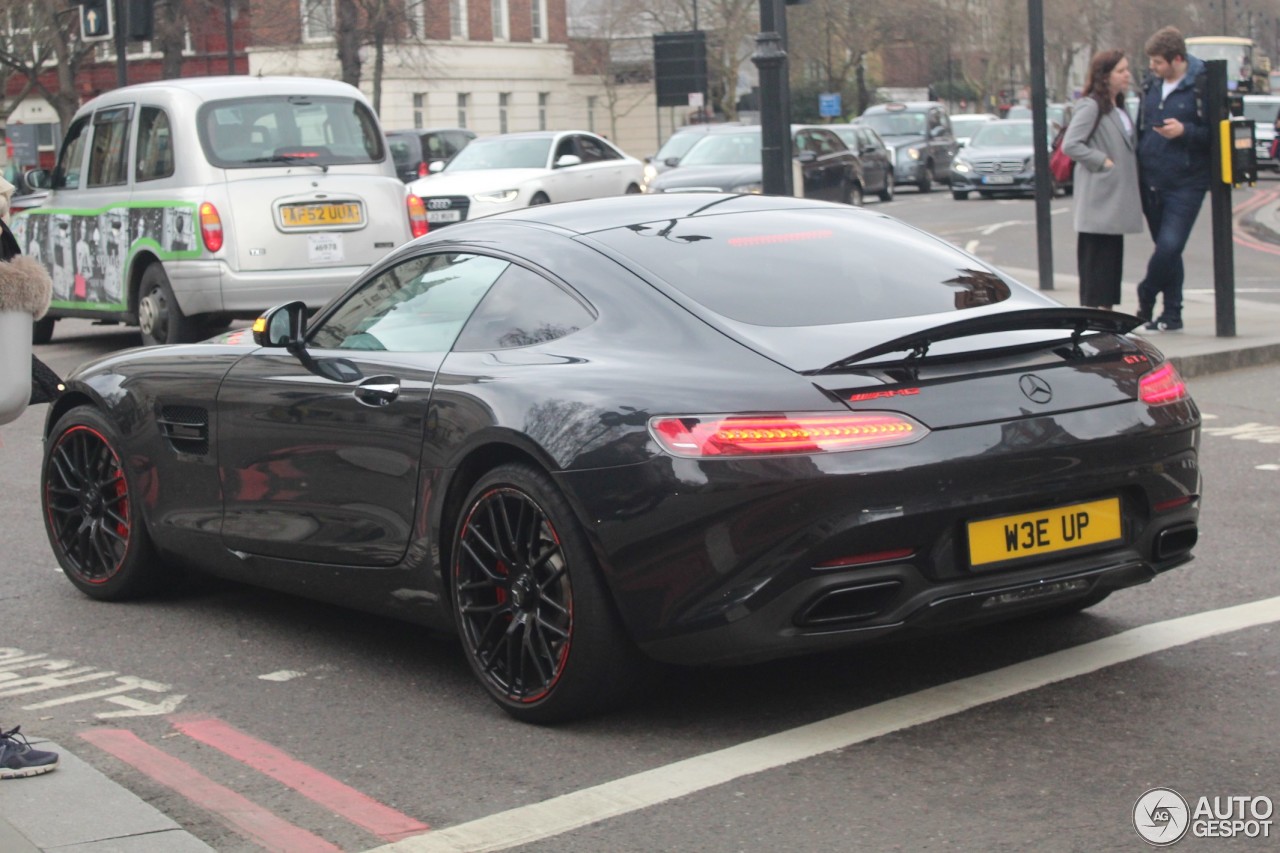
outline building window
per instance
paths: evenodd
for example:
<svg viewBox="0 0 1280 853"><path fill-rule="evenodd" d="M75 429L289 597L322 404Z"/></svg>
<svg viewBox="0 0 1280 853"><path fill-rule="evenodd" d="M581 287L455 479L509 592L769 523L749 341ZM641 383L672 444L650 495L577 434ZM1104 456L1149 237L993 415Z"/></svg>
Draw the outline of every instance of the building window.
<svg viewBox="0 0 1280 853"><path fill-rule="evenodd" d="M508 30L507 26L508 18L508 9L506 0L492 0L492 29L494 41L508 39Z"/></svg>
<svg viewBox="0 0 1280 853"><path fill-rule="evenodd" d="M450 14L451 38L464 40L468 38L468 23L467 19L468 13L467 0L450 0L449 4Z"/></svg>
<svg viewBox="0 0 1280 853"><path fill-rule="evenodd" d="M425 105L426 97L425 93L414 93L412 97L413 113L413 128L421 128L425 127L424 121Z"/></svg>
<svg viewBox="0 0 1280 853"><path fill-rule="evenodd" d="M548 130L548 125L547 118L549 99L550 94L546 92L542 92L538 94L538 126L539 130Z"/></svg>
<svg viewBox="0 0 1280 853"><path fill-rule="evenodd" d="M457 98L457 127L464 128L468 127L468 120L467 122L469 101L470 96L469 93L458 93Z"/></svg>
<svg viewBox="0 0 1280 853"><path fill-rule="evenodd" d="M592 132L596 132L595 121L595 115L597 100L597 96L587 96L587 108L588 130Z"/></svg>
<svg viewBox="0 0 1280 853"><path fill-rule="evenodd" d="M334 0L305 0L301 5L303 17L303 41L316 41L332 39L334 34Z"/></svg>
<svg viewBox="0 0 1280 853"><path fill-rule="evenodd" d="M508 123L508 115L511 97L510 93L499 93L498 97L499 99L499 132L504 134L509 132Z"/></svg>
<svg viewBox="0 0 1280 853"><path fill-rule="evenodd" d="M546 30L546 9L545 0L531 0L531 28L532 40L538 42L545 41L547 37Z"/></svg>

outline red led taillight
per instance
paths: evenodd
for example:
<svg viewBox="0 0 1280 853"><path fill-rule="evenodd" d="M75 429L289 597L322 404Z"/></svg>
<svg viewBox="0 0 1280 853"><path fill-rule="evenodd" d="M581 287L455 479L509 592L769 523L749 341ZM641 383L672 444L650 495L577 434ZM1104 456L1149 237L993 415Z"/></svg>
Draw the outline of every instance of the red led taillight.
<svg viewBox="0 0 1280 853"><path fill-rule="evenodd" d="M199 211L200 227L203 242L207 250L211 252L217 252L222 248L224 239L223 229L220 217L213 203L205 202L200 205Z"/></svg>
<svg viewBox="0 0 1280 853"><path fill-rule="evenodd" d="M1139 400L1153 406L1167 405L1188 399L1188 392L1184 381L1171 363L1166 362L1158 368L1144 375L1139 381Z"/></svg>
<svg viewBox="0 0 1280 853"><path fill-rule="evenodd" d="M429 176L430 172L428 165L425 161L419 163L417 171L418 177L423 178Z"/></svg>
<svg viewBox="0 0 1280 853"><path fill-rule="evenodd" d="M674 455L692 458L807 453L836 452L908 444L919 440L929 433L926 427L907 416L886 412L862 412L846 414L798 414L751 416L678 416L653 418L650 422L650 432L666 451Z"/></svg>
<svg viewBox="0 0 1280 853"><path fill-rule="evenodd" d="M407 209L411 231L411 235L415 238L428 234L429 228L425 206L420 197L410 193L407 197Z"/></svg>

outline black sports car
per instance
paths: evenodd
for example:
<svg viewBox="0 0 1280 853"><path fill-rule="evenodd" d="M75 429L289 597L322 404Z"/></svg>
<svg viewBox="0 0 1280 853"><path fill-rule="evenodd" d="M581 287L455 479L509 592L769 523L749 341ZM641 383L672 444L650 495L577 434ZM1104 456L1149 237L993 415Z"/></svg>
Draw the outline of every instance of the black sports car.
<svg viewBox="0 0 1280 853"><path fill-rule="evenodd" d="M502 707L518 718L546 722L588 713L626 695L643 656L679 663L744 662L1043 611L1075 611L1187 561L1197 536L1199 414L1177 373L1121 313L1062 307L944 242L886 216L829 202L749 195L663 194L545 206L462 223L399 248L309 321L301 302L275 308L248 329L202 344L148 348L110 355L76 370L49 413L42 493L50 542L69 580L92 597L115 600L146 592L175 564L456 630L477 677Z"/></svg>

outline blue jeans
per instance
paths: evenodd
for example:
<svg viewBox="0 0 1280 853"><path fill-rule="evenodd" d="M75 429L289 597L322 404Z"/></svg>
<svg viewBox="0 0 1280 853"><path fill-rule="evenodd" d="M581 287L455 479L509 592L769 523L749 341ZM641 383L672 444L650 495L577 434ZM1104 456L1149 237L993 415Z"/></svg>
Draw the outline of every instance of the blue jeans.
<svg viewBox="0 0 1280 853"><path fill-rule="evenodd" d="M1139 308L1153 308L1158 295L1163 295L1163 310L1159 317L1171 320L1181 320L1184 268L1182 255L1207 191L1200 188L1184 188L1165 190L1142 186L1143 209L1155 246L1147 268L1146 276L1138 285Z"/></svg>

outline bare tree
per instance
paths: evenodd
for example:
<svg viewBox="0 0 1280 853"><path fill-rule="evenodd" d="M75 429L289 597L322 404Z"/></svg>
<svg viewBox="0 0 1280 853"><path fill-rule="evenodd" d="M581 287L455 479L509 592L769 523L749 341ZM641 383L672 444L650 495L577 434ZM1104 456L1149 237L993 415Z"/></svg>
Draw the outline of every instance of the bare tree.
<svg viewBox="0 0 1280 853"><path fill-rule="evenodd" d="M67 127L80 103L75 81L83 64L90 60L95 44L84 42L80 36L77 7L57 8L52 4L17 0L0 0L0 14L7 26L0 55L0 66L24 80L21 95L3 106L6 117L30 92L36 92L45 98L55 110L63 127ZM48 85L42 77L51 70L55 72L53 85Z"/></svg>

